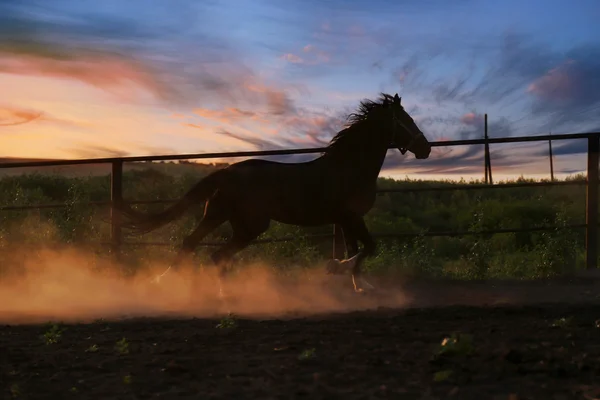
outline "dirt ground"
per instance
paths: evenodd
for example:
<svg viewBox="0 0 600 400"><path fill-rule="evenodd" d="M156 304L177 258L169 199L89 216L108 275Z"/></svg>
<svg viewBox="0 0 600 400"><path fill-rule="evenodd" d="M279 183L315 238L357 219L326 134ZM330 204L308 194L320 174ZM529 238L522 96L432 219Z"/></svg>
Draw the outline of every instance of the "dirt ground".
<svg viewBox="0 0 600 400"><path fill-rule="evenodd" d="M155 315L151 317L119 318L114 312L110 319L55 324L19 323L6 319L0 330L0 375L1 399L129 399L171 398L218 399L369 399L373 398L408 399L600 399L600 285L596 280L582 279L577 281L533 283L487 282L460 284L444 282L376 282L381 291L377 296L344 295L350 305L343 311L325 310L317 314L303 310L262 316L243 312L243 307L236 310L243 316L234 318ZM458 334L458 344L448 343L442 347L443 338ZM398 297L402 293L402 304L385 300Z"/></svg>

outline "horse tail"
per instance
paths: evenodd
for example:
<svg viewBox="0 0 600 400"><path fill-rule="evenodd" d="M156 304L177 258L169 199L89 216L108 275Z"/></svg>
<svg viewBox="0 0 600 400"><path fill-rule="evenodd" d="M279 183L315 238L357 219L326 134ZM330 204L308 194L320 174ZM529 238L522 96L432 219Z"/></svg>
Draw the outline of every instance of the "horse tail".
<svg viewBox="0 0 600 400"><path fill-rule="evenodd" d="M222 171L216 171L202 179L189 190L182 198L161 212L149 215L132 209L129 205L121 204L119 208L120 214L125 217L125 221L121 221L119 225L138 234L144 234L157 229L182 216L188 209L191 206L206 200L214 194L218 187Z"/></svg>

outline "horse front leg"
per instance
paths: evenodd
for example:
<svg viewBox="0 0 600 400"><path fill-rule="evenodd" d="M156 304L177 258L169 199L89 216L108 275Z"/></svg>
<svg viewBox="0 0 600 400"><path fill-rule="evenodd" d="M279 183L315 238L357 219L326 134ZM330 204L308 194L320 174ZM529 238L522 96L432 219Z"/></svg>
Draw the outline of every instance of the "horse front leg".
<svg viewBox="0 0 600 400"><path fill-rule="evenodd" d="M327 266L327 273L330 274L340 275L351 271L354 267L359 250L358 245L358 241L347 226L340 225L341 230L345 245L346 253L346 258L341 260L335 259L329 260Z"/></svg>
<svg viewBox="0 0 600 400"><path fill-rule="evenodd" d="M362 217L354 215L349 215L340 222L343 232L347 250L348 258L341 261L331 260L329 270L336 271L332 273L343 273L347 271L351 271L354 290L359 293L364 292L364 288L371 290L375 289L373 285L366 281L362 276L361 265L365 258L374 255L376 248L376 244L369 232ZM360 252L358 248L358 240L363 244L363 248Z"/></svg>

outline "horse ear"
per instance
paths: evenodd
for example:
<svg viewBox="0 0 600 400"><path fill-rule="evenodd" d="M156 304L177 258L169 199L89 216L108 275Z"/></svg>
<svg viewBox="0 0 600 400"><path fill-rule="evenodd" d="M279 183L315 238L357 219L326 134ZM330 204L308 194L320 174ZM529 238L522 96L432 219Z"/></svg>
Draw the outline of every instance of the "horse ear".
<svg viewBox="0 0 600 400"><path fill-rule="evenodd" d="M397 92L394 97L394 103L399 104L401 104L401 99L398 94Z"/></svg>

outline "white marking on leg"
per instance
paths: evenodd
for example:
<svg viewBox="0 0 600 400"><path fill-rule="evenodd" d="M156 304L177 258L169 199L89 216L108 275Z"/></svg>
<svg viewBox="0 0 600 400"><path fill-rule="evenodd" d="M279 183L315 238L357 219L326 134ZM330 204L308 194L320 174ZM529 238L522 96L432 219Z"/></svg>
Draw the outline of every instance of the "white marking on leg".
<svg viewBox="0 0 600 400"><path fill-rule="evenodd" d="M341 262L340 264L344 267L345 271L349 271L353 269L356 264L357 263L359 254L357 252L357 254L350 258L342 261Z"/></svg>
<svg viewBox="0 0 600 400"><path fill-rule="evenodd" d="M362 288L358 287L357 283L355 278L353 274L352 276L352 280L355 292L360 293L364 291Z"/></svg>

